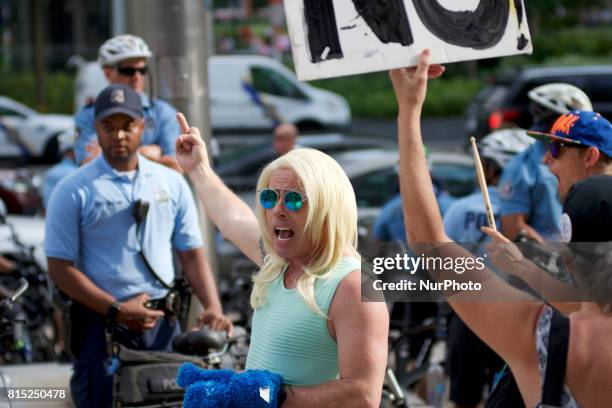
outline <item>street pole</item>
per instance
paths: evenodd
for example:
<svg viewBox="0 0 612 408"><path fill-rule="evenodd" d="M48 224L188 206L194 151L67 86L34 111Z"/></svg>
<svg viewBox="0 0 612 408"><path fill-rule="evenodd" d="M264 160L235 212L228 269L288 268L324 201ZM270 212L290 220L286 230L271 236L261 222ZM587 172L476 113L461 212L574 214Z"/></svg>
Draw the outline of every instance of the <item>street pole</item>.
<svg viewBox="0 0 612 408"><path fill-rule="evenodd" d="M211 139L208 92L208 67L209 41L211 28L203 0L125 0L125 31L143 38L152 50L155 56L150 62L155 80L151 91L171 103L178 111L183 113L191 126L198 127L211 153L210 144ZM196 200L199 206L200 222L205 244L204 248L214 272L218 276L214 240L214 229L203 211L200 201ZM188 322L189 328L193 324L199 308L192 306Z"/></svg>
<svg viewBox="0 0 612 408"><path fill-rule="evenodd" d="M47 4L46 0L33 0L34 42L34 66L36 97L36 109L46 110L46 63L45 46L46 26L44 16Z"/></svg>

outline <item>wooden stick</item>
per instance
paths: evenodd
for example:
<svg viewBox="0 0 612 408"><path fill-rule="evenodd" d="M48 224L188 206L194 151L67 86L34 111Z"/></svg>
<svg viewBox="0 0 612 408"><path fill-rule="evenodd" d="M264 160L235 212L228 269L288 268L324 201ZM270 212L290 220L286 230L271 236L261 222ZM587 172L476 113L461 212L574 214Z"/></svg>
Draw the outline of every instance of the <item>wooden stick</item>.
<svg viewBox="0 0 612 408"><path fill-rule="evenodd" d="M485 177L476 142L476 140L474 137L470 137L470 142L472 146L473 154L476 170L478 183L482 192L488 222L490 229L497 230L493 211L490 199Z"/></svg>

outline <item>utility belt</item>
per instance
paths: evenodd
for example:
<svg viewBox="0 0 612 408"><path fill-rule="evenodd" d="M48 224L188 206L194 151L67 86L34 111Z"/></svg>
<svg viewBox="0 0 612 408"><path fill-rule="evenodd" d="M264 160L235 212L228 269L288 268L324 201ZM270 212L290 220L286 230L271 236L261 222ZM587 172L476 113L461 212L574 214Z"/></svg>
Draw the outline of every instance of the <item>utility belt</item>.
<svg viewBox="0 0 612 408"><path fill-rule="evenodd" d="M165 297L153 299L151 299L144 304L149 309L163 311L165 318L181 322L186 318L190 303L191 293L191 288L183 277L175 280L173 285Z"/></svg>
<svg viewBox="0 0 612 408"><path fill-rule="evenodd" d="M95 326L104 326L106 331L113 331L114 327L109 327L105 316L95 312L86 306L70 298L58 290L56 290L55 299L55 304L62 312L63 317L62 334L65 351L69 354L75 357L79 355L88 333ZM154 310L159 310L164 312L164 317L170 325L181 324L185 321L190 303L191 291L184 279L177 279L173 287L164 298L152 299L145 303L145 307Z"/></svg>

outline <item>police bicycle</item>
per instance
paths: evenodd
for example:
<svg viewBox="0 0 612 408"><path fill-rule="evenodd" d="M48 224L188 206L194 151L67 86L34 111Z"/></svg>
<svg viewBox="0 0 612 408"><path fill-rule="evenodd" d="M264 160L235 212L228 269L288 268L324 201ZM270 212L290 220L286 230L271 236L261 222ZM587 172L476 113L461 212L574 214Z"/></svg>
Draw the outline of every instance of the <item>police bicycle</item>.
<svg viewBox="0 0 612 408"><path fill-rule="evenodd" d="M185 391L176 382L179 367L184 363L189 362L206 369L217 369L224 368L240 371L245 369L249 340L248 334L241 327L235 326L233 336L228 338L225 332L214 331L205 327L200 330L181 334L174 338L172 344L174 352L144 351L133 350L117 343L111 345L112 358L115 362L113 385L113 408L144 408L181 407Z"/></svg>

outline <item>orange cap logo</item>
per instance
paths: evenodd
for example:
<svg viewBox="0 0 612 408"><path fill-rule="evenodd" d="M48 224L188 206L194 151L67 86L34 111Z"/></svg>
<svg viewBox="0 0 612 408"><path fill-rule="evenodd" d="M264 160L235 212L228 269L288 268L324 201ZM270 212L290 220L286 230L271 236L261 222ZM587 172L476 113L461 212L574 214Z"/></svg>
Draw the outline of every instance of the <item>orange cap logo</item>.
<svg viewBox="0 0 612 408"><path fill-rule="evenodd" d="M579 116L572 113L568 113L561 116L553 125L551 129L551 133L556 135L557 133L561 133L567 136L570 132L570 128L572 127L575 122L579 120Z"/></svg>

